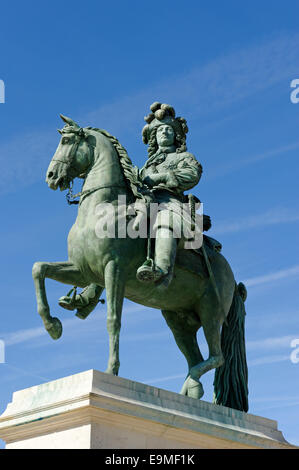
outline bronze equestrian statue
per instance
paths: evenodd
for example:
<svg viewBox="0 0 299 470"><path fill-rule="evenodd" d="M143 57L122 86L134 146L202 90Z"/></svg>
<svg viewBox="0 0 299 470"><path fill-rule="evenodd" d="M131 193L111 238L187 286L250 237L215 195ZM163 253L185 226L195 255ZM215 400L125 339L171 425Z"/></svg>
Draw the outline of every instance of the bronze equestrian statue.
<svg viewBox="0 0 299 470"><path fill-rule="evenodd" d="M75 203L71 188L74 178L83 178L82 190L78 195L78 216L68 236L68 262L36 262L33 267L38 309L46 329L53 339L57 339L63 334L60 319L51 316L45 289L45 279L49 278L75 287L69 294L59 299L59 305L70 310L77 310L76 316L85 319L98 304L102 292L106 288L107 308L107 327L109 335L109 360L106 372L117 375L119 370L119 342L123 297L148 307L160 309L188 363L188 372L180 393L199 399L204 395L200 377L211 369L215 369L214 392L215 403L246 411L248 410L248 377L245 348L244 329L246 289L242 283L237 285L230 266L221 253L221 243L202 233L210 228L210 217L196 215L194 208L201 204L195 196L183 194L195 186L201 178L202 166L186 148L187 123L185 119L176 116L173 106L156 102L151 107L151 112L145 119L147 123L143 130L143 142L148 145L148 158L142 170L133 165L126 151L116 138L104 130L90 127L82 128L71 119L61 115L65 125L60 131L61 139L47 171L46 182L51 189L69 190L68 200ZM209 349L209 357L204 359L199 349L196 335L202 326ZM201 243L187 248L201 222ZM159 207L149 231L148 226L152 207L155 203ZM142 225L147 227L145 236L137 236ZM126 236L120 233L120 225L127 230ZM83 288L82 292L77 295L76 287Z"/></svg>

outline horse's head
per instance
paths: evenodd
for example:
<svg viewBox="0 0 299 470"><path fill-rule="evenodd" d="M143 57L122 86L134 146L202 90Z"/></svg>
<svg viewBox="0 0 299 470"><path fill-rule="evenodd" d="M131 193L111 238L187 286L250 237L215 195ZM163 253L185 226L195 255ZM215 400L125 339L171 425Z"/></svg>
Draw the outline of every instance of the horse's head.
<svg viewBox="0 0 299 470"><path fill-rule="evenodd" d="M61 140L47 170L46 182L51 189L55 190L59 187L62 191L68 188L72 180L77 177L85 177L86 174L92 163L93 157L93 148L92 141L93 137L84 129L80 128L80 126L71 119L64 116L60 115L63 121L66 123L63 129L58 131L61 135Z"/></svg>

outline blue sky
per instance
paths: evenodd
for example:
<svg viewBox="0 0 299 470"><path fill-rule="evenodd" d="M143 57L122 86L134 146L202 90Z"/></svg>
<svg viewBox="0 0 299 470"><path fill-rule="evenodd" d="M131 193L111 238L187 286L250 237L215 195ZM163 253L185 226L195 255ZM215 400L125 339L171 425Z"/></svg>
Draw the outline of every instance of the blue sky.
<svg viewBox="0 0 299 470"><path fill-rule="evenodd" d="M146 149L141 139L141 130L150 104L156 100L172 104L180 116L186 117L189 127L188 148L203 165L203 176L195 192L204 203L205 212L211 216L213 225L210 234L222 242L224 255L232 266L237 281L243 281L248 287L246 327L250 412L276 420L286 439L299 446L299 365L291 362L291 341L299 336L299 279L298 238L299 206L298 202L299 106L290 102L291 81L299 77L299 57L298 2L266 1L236 2L171 1L131 2L112 1L60 2L53 0L47 3L34 1L6 3L1 8L0 53L0 78L5 82L6 102L0 105L1 219L0 239L2 248L0 338L5 341L6 362L0 365L0 414L4 411L14 391L89 369L105 370L108 357L108 335L106 329L105 306L99 306L87 320L82 321L57 306L57 300L69 287L47 280L47 292L52 314L60 318L65 326L62 338L55 343L44 331L36 307L31 271L34 261L56 261L67 259L66 238L76 215L76 208L67 206L64 193L51 191L44 182L46 169L59 141L56 129L61 127L59 112L71 117L82 125L104 128L117 137L126 148L134 163L141 167L146 157ZM177 348L160 312L125 301L121 337L121 376L178 392L186 372L185 360ZM213 371L202 378L207 402L212 399ZM207 347L201 331L198 336L202 352L206 357Z"/></svg>

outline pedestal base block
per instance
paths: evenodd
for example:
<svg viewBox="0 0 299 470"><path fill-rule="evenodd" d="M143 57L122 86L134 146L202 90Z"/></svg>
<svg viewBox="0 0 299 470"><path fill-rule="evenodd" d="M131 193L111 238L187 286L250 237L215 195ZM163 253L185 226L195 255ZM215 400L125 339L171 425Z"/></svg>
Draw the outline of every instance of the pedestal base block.
<svg viewBox="0 0 299 470"><path fill-rule="evenodd" d="M147 449L176 449L273 448L296 448L286 441L277 427L278 422L191 398L157 388L93 370L89 370L78 374L15 392L12 401L0 418L0 436L6 443L7 449Z"/></svg>

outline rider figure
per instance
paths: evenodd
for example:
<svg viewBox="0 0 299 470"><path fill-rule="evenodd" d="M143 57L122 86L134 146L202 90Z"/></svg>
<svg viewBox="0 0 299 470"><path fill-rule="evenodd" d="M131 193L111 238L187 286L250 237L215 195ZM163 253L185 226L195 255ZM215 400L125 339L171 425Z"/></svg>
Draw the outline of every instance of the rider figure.
<svg viewBox="0 0 299 470"><path fill-rule="evenodd" d="M171 281L172 277L178 241L182 232L182 205L186 200L183 192L192 188L199 182L202 172L202 166L191 153L187 152L186 143L186 135L188 131L186 120L180 117L175 117L175 109L169 105L156 102L150 106L152 112L144 118L147 123L142 132L143 142L148 145L148 159L140 172L140 176L144 183L152 190L155 202L162 205L163 209L158 211L154 225L155 239L155 255L153 265L147 260L137 271L137 279L144 282L154 282L161 281L157 284L161 290L167 288Z"/></svg>

